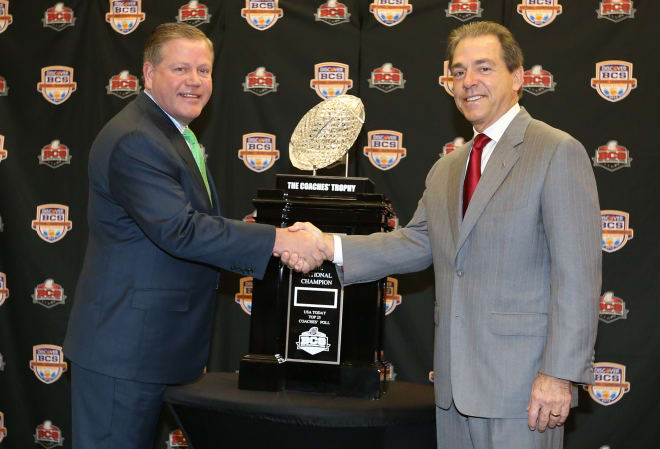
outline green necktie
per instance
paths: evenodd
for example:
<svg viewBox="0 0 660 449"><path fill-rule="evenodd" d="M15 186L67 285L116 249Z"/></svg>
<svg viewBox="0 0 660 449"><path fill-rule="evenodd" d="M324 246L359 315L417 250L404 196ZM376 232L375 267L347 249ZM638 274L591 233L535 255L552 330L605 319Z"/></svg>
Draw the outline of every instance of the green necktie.
<svg viewBox="0 0 660 449"><path fill-rule="evenodd" d="M206 172L205 159L203 152L199 144L195 135L190 128L186 127L183 131L183 136L189 145L190 149L200 171L206 187L209 198L212 204L211 195Z"/></svg>

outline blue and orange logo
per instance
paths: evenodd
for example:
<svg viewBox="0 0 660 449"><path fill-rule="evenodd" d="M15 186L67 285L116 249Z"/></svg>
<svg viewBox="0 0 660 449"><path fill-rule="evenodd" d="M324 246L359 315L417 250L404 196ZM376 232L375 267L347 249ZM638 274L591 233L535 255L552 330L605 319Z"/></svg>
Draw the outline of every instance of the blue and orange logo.
<svg viewBox="0 0 660 449"><path fill-rule="evenodd" d="M387 277L385 285L385 292L384 296L385 302L385 314L386 316L392 313L402 302L402 296L398 292L398 279L391 277Z"/></svg>
<svg viewBox="0 0 660 449"><path fill-rule="evenodd" d="M9 1L5 0L0 0L0 34L4 32L13 21L13 16L9 12Z"/></svg>
<svg viewBox="0 0 660 449"><path fill-rule="evenodd" d="M627 242L633 238L633 229L629 228L629 213L615 210L601 210L602 234L602 249L610 254L622 248Z"/></svg>
<svg viewBox="0 0 660 449"><path fill-rule="evenodd" d="M374 0L374 2L369 5L369 12L372 12L377 21L386 26L393 26L402 22L413 10L413 6L408 3L408 0Z"/></svg>
<svg viewBox="0 0 660 449"><path fill-rule="evenodd" d="M61 346L42 344L33 346L33 358L29 363L30 368L38 379L44 383L49 384L56 382L67 369L68 364L64 361L64 357Z"/></svg>
<svg viewBox="0 0 660 449"><path fill-rule="evenodd" d="M326 99L342 95L352 88L353 83L349 76L349 65L335 62L326 62L315 64L314 69L315 78L310 81L310 86L322 99Z"/></svg>
<svg viewBox="0 0 660 449"><path fill-rule="evenodd" d="M406 155L406 148L402 148L403 133L389 130L376 130L368 132L368 146L364 147L363 154L368 157L370 162L376 167L382 170L388 170L396 166Z"/></svg>
<svg viewBox="0 0 660 449"><path fill-rule="evenodd" d="M537 27L543 27L553 22L558 15L562 13L562 6L560 5L558 0L522 0L522 3L518 4L517 9L518 13L522 15L525 21L531 25Z"/></svg>
<svg viewBox="0 0 660 449"><path fill-rule="evenodd" d="M37 85L37 89L43 96L46 100L53 104L58 105L64 102L70 98L72 94L77 88L77 84L74 80L74 68L65 66L49 66L41 68L41 81Z"/></svg>
<svg viewBox="0 0 660 449"><path fill-rule="evenodd" d="M239 304L241 308L246 314L251 315L252 301L253 277L242 277L239 281L239 292L235 294L235 302Z"/></svg>
<svg viewBox="0 0 660 449"><path fill-rule="evenodd" d="M596 65L596 77L591 79L591 87L597 90L598 94L603 98L611 102L617 102L627 97L631 91L637 87L637 81L633 76L633 64L625 61L617 60L600 61Z"/></svg>
<svg viewBox="0 0 660 449"><path fill-rule="evenodd" d="M136 30L140 23L144 21L147 15L141 11L141 0L109 0L110 6L109 12L105 16L106 22L108 22L115 31L121 34L126 35Z"/></svg>
<svg viewBox="0 0 660 449"><path fill-rule="evenodd" d="M6 300L10 297L10 292L7 285L7 277L5 273L1 272L0 273L0 306L2 306Z"/></svg>
<svg viewBox="0 0 660 449"><path fill-rule="evenodd" d="M265 133L248 133L243 136L243 148L238 151L238 158L242 160L246 167L256 172L262 172L272 167L279 158L280 154L276 147L276 135Z"/></svg>
<svg viewBox="0 0 660 449"><path fill-rule="evenodd" d="M54 243L62 239L72 228L72 222L68 220L69 211L69 207L61 204L46 204L37 206L36 219L32 221L31 225L41 239L48 243Z"/></svg>
<svg viewBox="0 0 660 449"><path fill-rule="evenodd" d="M276 23L278 19L283 17L283 10L278 7L278 0L246 0L246 7L241 10L241 16L246 19L249 25L258 30L261 31L271 28Z"/></svg>
<svg viewBox="0 0 660 449"><path fill-rule="evenodd" d="M620 401L624 394L630 391L631 383L626 381L626 366L619 363L601 362L594 364L594 384L582 386L589 394L594 401L602 405L608 406Z"/></svg>
<svg viewBox="0 0 660 449"><path fill-rule="evenodd" d="M443 64L443 74L439 78L439 85L443 87L448 94L453 97L454 95L454 88L453 77L450 70L448 65L450 61L445 60Z"/></svg>

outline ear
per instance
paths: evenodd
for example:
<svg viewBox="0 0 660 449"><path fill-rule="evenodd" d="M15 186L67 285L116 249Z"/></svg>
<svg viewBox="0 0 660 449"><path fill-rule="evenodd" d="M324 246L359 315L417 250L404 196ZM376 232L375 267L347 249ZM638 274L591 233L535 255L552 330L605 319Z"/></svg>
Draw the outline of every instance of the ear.
<svg viewBox="0 0 660 449"><path fill-rule="evenodd" d="M519 67L513 71L513 89L517 92L521 89L522 89L524 77L524 71L522 66Z"/></svg>
<svg viewBox="0 0 660 449"><path fill-rule="evenodd" d="M145 86L145 88L151 91L152 85L152 79L154 68L154 66L149 62L145 62L143 65L143 75Z"/></svg>

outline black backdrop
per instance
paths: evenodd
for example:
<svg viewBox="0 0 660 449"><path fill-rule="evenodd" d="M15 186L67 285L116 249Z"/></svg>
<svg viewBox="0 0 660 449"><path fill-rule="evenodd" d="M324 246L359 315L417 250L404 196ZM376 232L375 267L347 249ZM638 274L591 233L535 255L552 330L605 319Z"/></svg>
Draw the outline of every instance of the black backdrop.
<svg viewBox="0 0 660 449"><path fill-rule="evenodd" d="M58 356L86 243L87 153L93 138L106 121L130 101L141 76L141 52L146 37L157 24L181 17L195 22L215 42L214 94L203 115L191 125L209 154L208 163L221 196L223 216L240 219L252 214L257 187L273 187L275 173L295 173L287 155L288 138L302 114L322 99L310 86L316 63L347 63L352 87L347 93L361 97L366 107L366 124L350 154L349 175L369 177L391 200L402 224L411 218L428 169L455 137L471 138L471 129L454 107L452 98L438 81L442 74L447 33L465 20L486 19L501 22L512 30L526 54L525 70L541 65L540 77L528 79L522 104L532 115L576 136L592 158L607 144L619 158L594 161L601 205L606 223L628 228L604 234L603 303L596 355L600 384L590 392L581 391L581 405L567 422L567 448L649 448L658 446L660 345L657 229L660 225L657 124L659 39L653 34L660 11L658 1L530 0L395 0L412 6L412 12L385 26L370 11L370 0L343 0L351 19L334 25L314 19L322 0L280 0L281 17L271 11L260 18L277 18L260 31L241 16L245 0L203 0L206 12L185 0L120 1L145 16L125 33L119 31L133 16L117 17L116 30L106 20L111 0L68 0L55 12L54 0L0 0L0 256L0 447L21 448L59 443L70 448L69 375ZM425 383L432 361L432 272L394 276L402 301L387 318L386 355L393 362L398 379ZM217 304L209 371L235 370L247 347L250 303L238 304L241 278L224 272ZM405 157L382 160L380 169L364 155L368 130L401 131ZM43 67L71 67L76 88L55 105L37 90ZM260 171L250 170L237 154L247 133L275 134L279 159L272 161L251 155ZM52 234L42 239L31 225L41 204L68 206L68 217L47 216L72 223L66 234L53 235L67 226L37 224ZM616 61L602 76L627 74L637 80L604 86L622 89L608 100L591 86L599 62ZM387 63L400 71L406 84L386 92L370 86L371 72ZM260 67L275 76L276 92L246 92L246 76ZM563 7L554 17L536 9L540 23L527 22L517 10L536 3ZM162 448L173 425L166 415L155 447ZM471 17L448 14L454 4L477 11ZM65 85L47 85L45 91L57 96L67 87L65 77ZM114 93L105 87L127 70ZM52 346L41 351L33 360L33 348L38 345ZM30 361L54 363L34 370ZM324 174L341 174L343 168L322 170ZM336 8L329 17L347 17ZM38 432L47 420L52 427ZM396 10L379 9L394 16Z"/></svg>

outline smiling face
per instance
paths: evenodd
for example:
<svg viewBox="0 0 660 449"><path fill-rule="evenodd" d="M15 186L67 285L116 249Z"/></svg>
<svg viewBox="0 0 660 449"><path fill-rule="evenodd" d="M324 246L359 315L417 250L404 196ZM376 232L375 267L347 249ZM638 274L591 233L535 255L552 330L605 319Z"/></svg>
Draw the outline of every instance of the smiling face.
<svg viewBox="0 0 660 449"><path fill-rule="evenodd" d="M519 67L510 72L507 68L502 55L502 49L499 39L494 35L484 35L475 37L468 37L459 41L454 51L451 68L454 86L454 97L457 107L478 132L482 132L496 121L512 107L518 100L518 91L522 88L523 74L523 68Z"/></svg>
<svg viewBox="0 0 660 449"><path fill-rule="evenodd" d="M213 56L211 49L205 40L178 38L164 42L160 51L161 60L155 65L150 62L145 62L143 66L143 72L146 88L160 106L170 115L182 124L186 125L201 114L212 93L212 82L211 75Z"/></svg>

